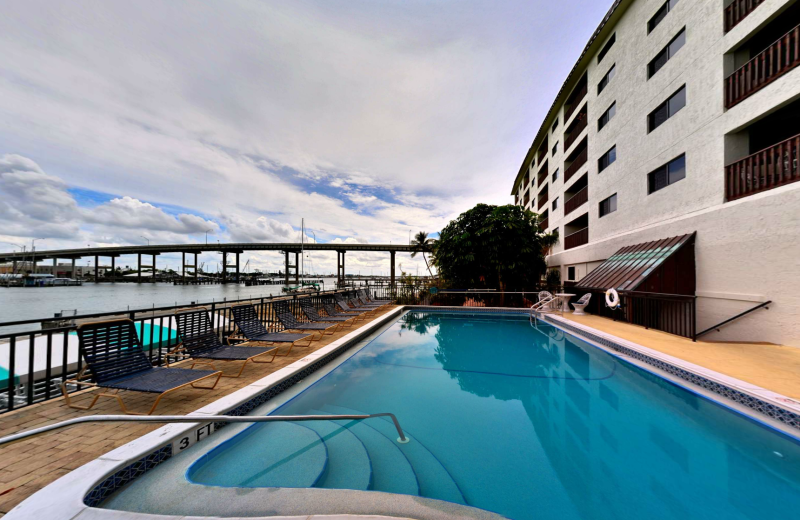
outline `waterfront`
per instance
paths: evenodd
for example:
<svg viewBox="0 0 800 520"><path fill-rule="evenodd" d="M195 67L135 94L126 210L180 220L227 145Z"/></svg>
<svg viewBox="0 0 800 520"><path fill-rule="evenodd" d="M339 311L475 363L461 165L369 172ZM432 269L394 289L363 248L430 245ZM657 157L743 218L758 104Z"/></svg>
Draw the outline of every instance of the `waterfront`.
<svg viewBox="0 0 800 520"><path fill-rule="evenodd" d="M51 317L57 312L76 309L80 315L118 310L139 309L155 306L164 306L197 302L208 302L251 297L259 297L280 294L283 286L279 285L271 285L247 287L239 284L186 286L177 286L170 283L143 284L127 283L87 283L79 287L30 288L0 288L0 322L4 322ZM2 332L9 332L32 329L30 325L2 328ZM335 289L335 278L324 278L324 289Z"/></svg>

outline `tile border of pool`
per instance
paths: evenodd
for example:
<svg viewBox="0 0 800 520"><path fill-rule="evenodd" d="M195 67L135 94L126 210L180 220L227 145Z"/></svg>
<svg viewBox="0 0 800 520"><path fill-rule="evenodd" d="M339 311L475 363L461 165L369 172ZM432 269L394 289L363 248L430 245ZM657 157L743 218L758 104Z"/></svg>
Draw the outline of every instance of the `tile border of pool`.
<svg viewBox="0 0 800 520"><path fill-rule="evenodd" d="M28 518L41 514L52 520L87 520L96 518L131 520L135 518L175 519L180 517L162 515L151 515L96 508L111 493L173 456L172 443L210 422L201 420L204 415L244 415L288 389L343 354L357 343L407 311L439 311L478 314L530 315L530 310L492 307L457 307L404 305L393 309L366 326L349 334L279 370L189 414L199 418L195 424L168 424L104 455L67 474L26 499L7 514L8 520ZM605 348L634 361L635 365L646 364L673 377L689 383L740 405L757 414L744 414L754 420L764 422L758 415L762 415L788 428L777 430L797 436L800 430L800 403L782 395L600 331L547 313L537 315L543 322L577 335L601 348ZM380 516L334 515L336 519L357 518L385 518ZM226 423L214 423L216 430L224 427ZM269 517L275 520L289 517Z"/></svg>

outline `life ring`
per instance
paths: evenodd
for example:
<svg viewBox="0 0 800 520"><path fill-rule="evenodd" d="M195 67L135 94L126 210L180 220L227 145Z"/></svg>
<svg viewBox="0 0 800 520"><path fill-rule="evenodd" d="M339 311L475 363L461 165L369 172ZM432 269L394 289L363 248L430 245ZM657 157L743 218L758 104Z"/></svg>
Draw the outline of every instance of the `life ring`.
<svg viewBox="0 0 800 520"><path fill-rule="evenodd" d="M617 291L613 287L605 292L605 301L607 306L613 309L619 307L620 303L620 299Z"/></svg>

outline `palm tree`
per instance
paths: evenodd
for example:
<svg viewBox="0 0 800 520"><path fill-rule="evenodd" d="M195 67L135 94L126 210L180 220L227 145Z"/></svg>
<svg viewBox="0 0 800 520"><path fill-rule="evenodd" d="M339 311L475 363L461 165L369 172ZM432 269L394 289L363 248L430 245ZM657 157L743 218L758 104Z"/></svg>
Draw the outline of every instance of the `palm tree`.
<svg viewBox="0 0 800 520"><path fill-rule="evenodd" d="M411 243L413 250L410 257L414 258L419 253L421 252L427 268L431 277L433 277L430 266L425 253L432 250L434 246L435 240L431 238L429 238L427 232L419 231L415 236Z"/></svg>

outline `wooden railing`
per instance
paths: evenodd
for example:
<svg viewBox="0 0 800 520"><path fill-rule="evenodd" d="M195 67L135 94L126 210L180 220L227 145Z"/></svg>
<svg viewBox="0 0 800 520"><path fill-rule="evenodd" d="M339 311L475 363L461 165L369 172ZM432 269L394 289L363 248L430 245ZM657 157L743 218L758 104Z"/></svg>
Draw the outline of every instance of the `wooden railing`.
<svg viewBox="0 0 800 520"><path fill-rule="evenodd" d="M537 186L542 186L547 179L549 171L549 167L547 162L545 162L541 169L538 171L537 178Z"/></svg>
<svg viewBox="0 0 800 520"><path fill-rule="evenodd" d="M537 209L541 209L548 201L549 195L548 191L549 191L547 187L538 195Z"/></svg>
<svg viewBox="0 0 800 520"><path fill-rule="evenodd" d="M579 115L579 119L576 119L576 123L566 136L565 134L564 141L564 150L566 151L577 138L587 126L588 116L584 113Z"/></svg>
<svg viewBox="0 0 800 520"><path fill-rule="evenodd" d="M577 247L588 243L589 239L589 228L587 227L578 231L566 236L564 244L565 249L569 249Z"/></svg>
<svg viewBox="0 0 800 520"><path fill-rule="evenodd" d="M725 8L724 15L724 27L725 33L729 31L751 13L757 7L766 0L733 0L733 2Z"/></svg>
<svg viewBox="0 0 800 520"><path fill-rule="evenodd" d="M565 168L564 175L564 182L566 182L584 165L585 165L588 159L588 145L583 148L583 149L575 158L569 167Z"/></svg>
<svg viewBox="0 0 800 520"><path fill-rule="evenodd" d="M725 82L725 103L727 108L734 106L800 64L800 26L797 26L726 78Z"/></svg>
<svg viewBox="0 0 800 520"><path fill-rule="evenodd" d="M570 199L566 200L564 207L565 215L570 213L588 201L588 186L582 189L573 195Z"/></svg>
<svg viewBox="0 0 800 520"><path fill-rule="evenodd" d="M545 231L546 231L549 226L549 217L547 217L540 221L539 225L539 229L544 232Z"/></svg>
<svg viewBox="0 0 800 520"><path fill-rule="evenodd" d="M564 122L566 123L588 93L588 83L584 82L583 86L577 91L573 95L568 108L567 107L565 111Z"/></svg>
<svg viewBox="0 0 800 520"><path fill-rule="evenodd" d="M523 206L527 206L529 202L530 198L530 191L527 191L524 196L523 201Z"/></svg>
<svg viewBox="0 0 800 520"><path fill-rule="evenodd" d="M798 166L800 159L800 134L742 159L725 167L725 182L726 200L730 201L792 183L800 180L800 170Z"/></svg>

